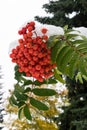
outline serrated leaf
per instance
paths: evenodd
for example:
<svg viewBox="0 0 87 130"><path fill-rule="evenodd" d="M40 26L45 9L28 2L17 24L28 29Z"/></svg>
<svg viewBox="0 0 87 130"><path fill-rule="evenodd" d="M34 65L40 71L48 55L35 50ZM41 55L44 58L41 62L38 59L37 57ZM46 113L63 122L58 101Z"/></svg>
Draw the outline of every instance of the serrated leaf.
<svg viewBox="0 0 87 130"><path fill-rule="evenodd" d="M66 32L68 31L68 25L65 25L63 28L65 33Z"/></svg>
<svg viewBox="0 0 87 130"><path fill-rule="evenodd" d="M21 77L26 75L24 74L26 73L22 72L21 73L17 70L19 70L19 66L17 64L14 69L15 71L15 77L14 78L19 82L21 82Z"/></svg>
<svg viewBox="0 0 87 130"><path fill-rule="evenodd" d="M56 79L55 79L51 77L47 80L42 81L44 82L40 82L37 80L36 80L32 83L37 86L40 86L44 84L56 84L57 83Z"/></svg>
<svg viewBox="0 0 87 130"><path fill-rule="evenodd" d="M54 46L52 49L51 54L51 59L53 63L56 61L57 56L59 52L62 48L64 44L64 42L62 41L58 41Z"/></svg>
<svg viewBox="0 0 87 130"><path fill-rule="evenodd" d="M20 120L23 116L23 107L19 109L18 112L18 117Z"/></svg>
<svg viewBox="0 0 87 130"><path fill-rule="evenodd" d="M66 39L70 40L71 39L75 39L78 35L79 34L75 34L69 33L70 34L66 34Z"/></svg>
<svg viewBox="0 0 87 130"><path fill-rule="evenodd" d="M15 73L15 79L19 82L21 77L21 73L17 71Z"/></svg>
<svg viewBox="0 0 87 130"><path fill-rule="evenodd" d="M86 48L87 50L87 43L84 43L77 46L78 51L79 50L84 49Z"/></svg>
<svg viewBox="0 0 87 130"><path fill-rule="evenodd" d="M46 83L45 79L43 82L38 82L40 81L36 80L32 83L37 86L41 86L42 84L46 84Z"/></svg>
<svg viewBox="0 0 87 130"><path fill-rule="evenodd" d="M87 81L87 76L86 75L82 75L83 79Z"/></svg>
<svg viewBox="0 0 87 130"><path fill-rule="evenodd" d="M24 92L24 88L17 83L18 84L15 84L14 88L15 86L15 90L22 92Z"/></svg>
<svg viewBox="0 0 87 130"><path fill-rule="evenodd" d="M66 67L68 63L71 59L73 52L74 52L72 48L67 46L63 47L59 54L58 54L56 62L57 64L58 69L63 73L65 72Z"/></svg>
<svg viewBox="0 0 87 130"><path fill-rule="evenodd" d="M79 56L75 53L74 53L72 58L69 64L69 68L68 72L70 77L73 78L75 74L75 71L79 68L76 67L78 62Z"/></svg>
<svg viewBox="0 0 87 130"><path fill-rule="evenodd" d="M87 42L87 37L83 35L80 35L83 40Z"/></svg>
<svg viewBox="0 0 87 130"><path fill-rule="evenodd" d="M65 80L63 79L61 74L59 74L57 69L54 70L54 75L56 79L60 82L64 84L65 82Z"/></svg>
<svg viewBox="0 0 87 130"><path fill-rule="evenodd" d="M73 55L75 52L74 53L73 49L69 49L71 50L68 50L66 54L65 54L63 58L62 56L62 59L60 63L61 66L59 67L61 68L60 71L61 69L63 73L66 72L66 69L70 70L68 69L70 68L67 68L69 63L70 63L71 60ZM68 71L67 70L67 72L68 72Z"/></svg>
<svg viewBox="0 0 87 130"><path fill-rule="evenodd" d="M24 93L31 92L31 87L30 89L29 87L25 89L24 92Z"/></svg>
<svg viewBox="0 0 87 130"><path fill-rule="evenodd" d="M50 36L47 42L47 47L50 48L54 46L58 40L58 36L56 35L52 35L54 36Z"/></svg>
<svg viewBox="0 0 87 130"><path fill-rule="evenodd" d="M29 106L26 104L23 109L24 113L24 115L28 120L32 120L32 118L29 110Z"/></svg>
<svg viewBox="0 0 87 130"><path fill-rule="evenodd" d="M23 85L24 86L29 85L34 83L30 80L26 80Z"/></svg>
<svg viewBox="0 0 87 130"><path fill-rule="evenodd" d="M36 88L32 89L32 91L35 95L42 96L52 96L56 94L57 94L55 90L46 88Z"/></svg>
<svg viewBox="0 0 87 130"><path fill-rule="evenodd" d="M54 77L50 77L47 81L47 84L56 84L57 82L57 81Z"/></svg>
<svg viewBox="0 0 87 130"><path fill-rule="evenodd" d="M18 106L19 108L23 106L25 103L24 101L20 101L18 104Z"/></svg>
<svg viewBox="0 0 87 130"><path fill-rule="evenodd" d="M73 46L74 45L77 44L78 45L83 44L84 40L82 39L78 39L80 40L76 40L72 41Z"/></svg>
<svg viewBox="0 0 87 130"><path fill-rule="evenodd" d="M83 58L87 57L87 48L84 48L80 50L80 55L84 57Z"/></svg>
<svg viewBox="0 0 87 130"><path fill-rule="evenodd" d="M19 67L20 66L16 65L15 64L14 71L18 71Z"/></svg>
<svg viewBox="0 0 87 130"><path fill-rule="evenodd" d="M79 71L83 74L81 75L86 75L87 77L87 66L86 61L81 58L80 57L79 65L80 63L79 67Z"/></svg>
<svg viewBox="0 0 87 130"><path fill-rule="evenodd" d="M41 102L37 100L32 97L30 99L30 104L39 110L44 110L44 111L49 109L48 106Z"/></svg>
<svg viewBox="0 0 87 130"><path fill-rule="evenodd" d="M14 96L12 95L9 100L10 104L13 105L18 105L18 104Z"/></svg>
<svg viewBox="0 0 87 130"><path fill-rule="evenodd" d="M78 81L83 84L83 81L82 76L80 72L79 71L75 78L76 80L77 81Z"/></svg>
<svg viewBox="0 0 87 130"><path fill-rule="evenodd" d="M72 48L68 46L64 46L58 54L57 57L57 61L56 59L57 63L61 63L62 59L65 55L65 54Z"/></svg>
<svg viewBox="0 0 87 130"><path fill-rule="evenodd" d="M64 33L65 35L75 31L74 29L66 28L68 29L64 29Z"/></svg>
<svg viewBox="0 0 87 130"><path fill-rule="evenodd" d="M21 93L16 90L15 89L14 94L18 101L26 101L28 97L26 94Z"/></svg>

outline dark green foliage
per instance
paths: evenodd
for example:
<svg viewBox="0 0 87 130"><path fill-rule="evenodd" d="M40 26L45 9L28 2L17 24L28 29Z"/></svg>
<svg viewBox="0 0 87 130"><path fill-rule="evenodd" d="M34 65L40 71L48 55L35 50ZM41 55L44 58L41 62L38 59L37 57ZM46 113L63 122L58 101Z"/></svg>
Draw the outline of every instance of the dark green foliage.
<svg viewBox="0 0 87 130"><path fill-rule="evenodd" d="M57 94L55 90L47 88L36 88L32 89L32 91L35 95L40 96L52 96L56 94Z"/></svg>
<svg viewBox="0 0 87 130"><path fill-rule="evenodd" d="M83 83L82 77L83 78L86 80L87 80L87 68L86 70L87 66L86 62L87 60L87 39L84 35L84 37L77 34L72 34L73 30L71 29L66 28L68 27L64 27L64 35L57 35L53 37L54 36L50 36L50 39L49 37L47 44L49 49L50 47L51 49L51 59L53 63L56 63L57 67L56 71L55 69L54 72L54 76L60 81L61 81L59 77L60 76L62 75L58 73L61 72L63 75L68 76L72 79L75 76L75 79L81 81L79 82ZM77 69L77 73L75 75L75 72ZM81 39L78 39L78 35L79 37ZM62 83L64 83L63 80ZM57 72L58 71L60 72Z"/></svg>
<svg viewBox="0 0 87 130"><path fill-rule="evenodd" d="M39 110L44 110L44 111L49 109L47 105L46 105L40 101L37 100L32 97L30 97L30 104Z"/></svg>
<svg viewBox="0 0 87 130"><path fill-rule="evenodd" d="M84 38L80 40L76 39L75 41L75 37L77 37L77 34L70 34L66 32L70 30L66 30L64 34L65 34L64 36L62 35L58 36L60 37L55 36L53 37L53 42L51 37L51 39L50 45L48 40L48 47L51 48L52 48L51 58L53 63L55 63L56 61L57 66L57 70L58 70L64 74L66 78L65 80L66 82L66 87L67 87L69 91L68 96L70 102L70 106L64 107L63 106L64 113L62 113L56 121L57 123L61 122L60 129L58 130L86 130L87 128L87 124L86 126L87 120L87 101L86 103L87 97L87 81L86 77L87 73L86 64L87 66L86 60L83 54L82 54L84 49L82 49L86 47L87 47L87 42L85 42L86 38L87 37L81 37ZM84 54L86 54L87 50L87 48L86 48ZM54 42L55 37L56 37L56 43ZM59 47L58 44L60 45ZM58 38L58 42L57 40ZM57 45L58 47L57 49ZM82 47L83 45L84 47Z"/></svg>
<svg viewBox="0 0 87 130"><path fill-rule="evenodd" d="M61 122L59 130L86 130L87 128L87 77L87 69L86 65L87 65L86 61L84 54L87 54L87 44L86 40L87 38L82 36L82 38L81 40L76 38L77 36L77 34L75 34L67 33L70 32L70 31L66 29L64 33L64 37L63 35L51 37L51 41L50 38L49 37L48 43L48 48L52 48L52 51L51 56L52 62L57 64L57 70L58 70L63 73L61 74L66 76L66 87L67 87L69 91L68 96L70 102L70 106L64 107L63 106L64 113L61 114L57 120L56 119L57 124ZM56 38L56 42L55 44L55 40ZM49 41L50 40L50 43Z"/></svg>
<svg viewBox="0 0 87 130"><path fill-rule="evenodd" d="M47 13L53 14L52 15L51 17L47 16L49 17L42 17L36 16L35 19L36 20L42 23L50 24L63 27L63 26L68 24L70 28L71 27L74 27L72 26L77 27L83 26L87 27L87 0L55 0L57 1L50 0L49 3L43 5L43 7ZM70 13L71 14L74 13L73 17L70 17Z"/></svg>
<svg viewBox="0 0 87 130"><path fill-rule="evenodd" d="M66 82L67 80L66 87L68 87L69 91L69 94L68 94L70 101L71 105L63 108L64 110L64 114L63 112L57 120L57 122L61 122L60 129L58 130L87 130L87 83L85 80L83 84L82 84L78 82L76 83L77 82L73 79L74 80L69 80L71 79L67 77Z"/></svg>

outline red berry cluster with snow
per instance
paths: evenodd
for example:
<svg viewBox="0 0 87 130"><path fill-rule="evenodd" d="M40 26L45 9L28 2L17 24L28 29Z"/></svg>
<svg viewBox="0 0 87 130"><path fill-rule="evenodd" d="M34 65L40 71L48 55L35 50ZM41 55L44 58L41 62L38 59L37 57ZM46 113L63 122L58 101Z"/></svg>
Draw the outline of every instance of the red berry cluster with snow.
<svg viewBox="0 0 87 130"><path fill-rule="evenodd" d="M12 62L16 63L19 67L19 72L25 72L26 74L26 76L32 77L36 79L41 82L43 82L44 79L47 79L53 75L53 71L52 73L53 68L55 68L55 64L52 64L51 61L51 50L47 48L47 43L46 45L48 38L48 36L46 34L48 30L46 28L42 28L41 31L42 35L40 37L35 30L35 22L31 21L33 22L28 23L23 27L22 28L22 29L18 31L19 35L20 35L23 37L19 39L18 42L19 43L17 47L16 45L16 48L12 49L10 56L11 59L12 57Z"/></svg>

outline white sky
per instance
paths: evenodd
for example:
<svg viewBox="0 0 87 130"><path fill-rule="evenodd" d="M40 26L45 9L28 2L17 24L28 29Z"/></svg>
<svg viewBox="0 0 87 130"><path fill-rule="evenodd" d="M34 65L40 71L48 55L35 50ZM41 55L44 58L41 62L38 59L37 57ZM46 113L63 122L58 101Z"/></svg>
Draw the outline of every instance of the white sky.
<svg viewBox="0 0 87 130"><path fill-rule="evenodd" d="M30 20L34 20L34 16L38 15L41 16L45 16L46 14L46 13L42 7L43 4L48 3L49 0L0 0L0 62L1 60L0 65L2 65L2 71L4 75L3 77L4 79L4 83L3 87L6 89L7 88L11 88L11 87L13 84L14 77L13 72L13 63L12 63L10 58L9 57L8 52L9 48L9 44L15 40L17 40L18 33L17 35L18 30L25 22Z"/></svg>

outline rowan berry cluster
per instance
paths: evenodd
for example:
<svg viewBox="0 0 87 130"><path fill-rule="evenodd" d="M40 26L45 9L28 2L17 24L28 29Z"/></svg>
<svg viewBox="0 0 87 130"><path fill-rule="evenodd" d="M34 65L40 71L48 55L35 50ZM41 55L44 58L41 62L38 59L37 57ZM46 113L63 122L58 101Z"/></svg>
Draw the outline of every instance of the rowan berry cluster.
<svg viewBox="0 0 87 130"><path fill-rule="evenodd" d="M55 66L56 65L51 63L51 59L50 54L51 56L51 49L50 51L47 47L47 43L46 45L48 38L48 36L46 34L47 30L46 28L42 28L41 30L42 36L38 36L37 32L35 32L35 21L34 23L33 21L29 23L20 30L18 32L20 36L21 34L22 38L19 39L18 42L19 43L17 47L16 45L16 48L12 49L12 51L10 55L10 58L12 58L12 62L16 63L19 67L19 72L25 72L26 74L26 76L33 77L38 80L38 81L43 82L44 79L47 79L53 75L53 72L52 71Z"/></svg>

